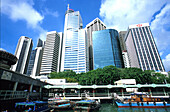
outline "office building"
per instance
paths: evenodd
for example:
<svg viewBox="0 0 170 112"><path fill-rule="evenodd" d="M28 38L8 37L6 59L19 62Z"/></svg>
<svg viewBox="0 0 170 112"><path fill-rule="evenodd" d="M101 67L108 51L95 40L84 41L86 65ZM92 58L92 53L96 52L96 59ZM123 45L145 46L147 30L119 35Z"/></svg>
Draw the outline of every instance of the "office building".
<svg viewBox="0 0 170 112"><path fill-rule="evenodd" d="M15 56L19 59L18 60L16 64L12 66L11 70L18 72L22 74L26 74L29 61L29 60L31 53L33 45L32 39L25 36L21 36L18 42L17 47L15 52Z"/></svg>
<svg viewBox="0 0 170 112"><path fill-rule="evenodd" d="M89 70L93 70L93 48L92 33L93 31L97 31L106 29L106 25L98 18L94 19L93 21L86 25L86 30L87 36L88 46L87 44L88 48L87 55L88 55L89 61Z"/></svg>
<svg viewBox="0 0 170 112"><path fill-rule="evenodd" d="M105 29L107 30L95 31L92 33L93 43L93 61L94 69L101 68L105 67L106 66L112 65L117 67L119 68L123 68L123 64L121 50L120 48L119 37L118 37L119 35L117 31L113 29Z"/></svg>
<svg viewBox="0 0 170 112"><path fill-rule="evenodd" d="M86 57L86 43L87 45L86 39L85 30L81 28L83 27L82 20L81 16L79 11L75 11L69 8L69 6L68 5L68 10L66 11L65 18L64 35L63 45L62 54L62 58L61 71L73 70L74 71L77 73L85 72L88 71Z"/></svg>
<svg viewBox="0 0 170 112"><path fill-rule="evenodd" d="M124 65L125 68L129 68L130 66L128 55L126 50L125 50L121 52L123 53L122 54Z"/></svg>
<svg viewBox="0 0 170 112"><path fill-rule="evenodd" d="M52 72L59 72L60 70L59 71L60 66L59 61L60 63L60 50L61 46L60 45L60 35L55 31L50 31L52 32L47 32L47 35L44 49L43 54L41 66L40 73L40 75L48 75Z"/></svg>
<svg viewBox="0 0 170 112"><path fill-rule="evenodd" d="M119 34L119 38L121 50L124 51L126 50L125 40L125 36L127 31L120 31Z"/></svg>
<svg viewBox="0 0 170 112"><path fill-rule="evenodd" d="M35 77L39 75L40 71L41 64L43 52L44 45L43 47L43 41L40 39L39 38L37 45L37 47L33 50L32 50L29 63L28 67L27 74L28 75L34 78Z"/></svg>
<svg viewBox="0 0 170 112"><path fill-rule="evenodd" d="M163 64L161 59L157 48L151 31L150 28L149 23L143 23L145 24L140 24L130 25L128 29L127 34L125 38L126 48L127 48L128 56L130 64L130 67L134 67L141 68L143 70L153 70L158 71L156 70L165 71Z"/></svg>

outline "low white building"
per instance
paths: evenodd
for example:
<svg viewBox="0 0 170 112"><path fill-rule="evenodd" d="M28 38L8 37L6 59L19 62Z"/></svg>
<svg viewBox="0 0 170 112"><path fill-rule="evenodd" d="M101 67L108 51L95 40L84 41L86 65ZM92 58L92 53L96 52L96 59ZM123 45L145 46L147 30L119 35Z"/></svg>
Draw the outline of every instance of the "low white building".
<svg viewBox="0 0 170 112"><path fill-rule="evenodd" d="M116 85L136 85L136 80L134 79L123 79L119 80L113 83Z"/></svg>
<svg viewBox="0 0 170 112"><path fill-rule="evenodd" d="M136 80L134 79L123 79L119 80L113 83L116 85L136 85ZM138 88L126 88L126 92L137 92L138 90Z"/></svg>
<svg viewBox="0 0 170 112"><path fill-rule="evenodd" d="M54 85L68 85L66 86L78 85L78 83L67 83L66 79L48 79L48 77L44 75L40 76L37 76L33 78L37 79L41 80L40 81L48 83Z"/></svg>

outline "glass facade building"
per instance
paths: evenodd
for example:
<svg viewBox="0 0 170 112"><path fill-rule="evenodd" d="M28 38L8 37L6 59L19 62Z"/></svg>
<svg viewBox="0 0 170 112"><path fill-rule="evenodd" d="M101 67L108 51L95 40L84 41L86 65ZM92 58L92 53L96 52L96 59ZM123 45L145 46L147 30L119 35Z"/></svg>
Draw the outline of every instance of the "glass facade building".
<svg viewBox="0 0 170 112"><path fill-rule="evenodd" d="M43 51L43 46L44 48L43 41L40 39L39 38L37 45L37 47L33 50L32 50L29 62L27 71L27 75L31 76L32 77L38 76L40 72L41 63L42 59Z"/></svg>
<svg viewBox="0 0 170 112"><path fill-rule="evenodd" d="M87 47L88 45L88 49L87 53L89 60L88 59L89 63L88 61L89 65L89 70L93 70L93 48L92 33L93 31L97 31L106 29L106 25L98 18L95 18L93 21L86 25L86 31L88 43Z"/></svg>
<svg viewBox="0 0 170 112"><path fill-rule="evenodd" d="M106 67L105 66L111 65L115 66L119 68L123 68L123 65L121 52L119 40L119 35L117 31L113 29L105 29L107 30L95 31L94 31L92 36L93 40L93 61L94 69Z"/></svg>
<svg viewBox="0 0 170 112"><path fill-rule="evenodd" d="M153 70L158 71L156 70L165 71L163 64L161 59L157 48L151 31L150 28L149 23L142 23L144 24L139 24L131 25L129 26L127 35L126 36L125 41L127 49L129 61L130 63L130 67L134 67L141 68L143 70Z"/></svg>
<svg viewBox="0 0 170 112"><path fill-rule="evenodd" d="M77 73L85 72L87 71L86 62L86 38L85 31L86 30L82 29L82 19L80 15L79 11L73 11L73 10L68 8L68 10L66 12L65 19L64 36L63 42L62 57L61 71L73 70L74 71Z"/></svg>

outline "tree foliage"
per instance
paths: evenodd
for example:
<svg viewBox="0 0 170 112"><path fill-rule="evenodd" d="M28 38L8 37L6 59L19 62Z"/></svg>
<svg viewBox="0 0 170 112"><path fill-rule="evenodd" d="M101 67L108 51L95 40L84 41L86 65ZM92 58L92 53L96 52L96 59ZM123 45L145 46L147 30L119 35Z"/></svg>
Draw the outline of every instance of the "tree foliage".
<svg viewBox="0 0 170 112"><path fill-rule="evenodd" d="M94 84L99 85L103 85L112 84L113 85L115 81L122 79L136 79L137 84L154 84L152 83L158 84L162 84L166 82L168 83L170 82L170 78L166 77L163 74L157 73L153 75L151 73L155 71L148 70L142 71L141 69L137 68L116 68L115 66L109 65L111 66L106 66L103 68L99 68L95 70L92 70L86 73L83 73L77 74L73 71L72 70L60 72L53 72L48 76L52 79L66 79L68 83L69 82L77 82L82 85L92 85Z"/></svg>

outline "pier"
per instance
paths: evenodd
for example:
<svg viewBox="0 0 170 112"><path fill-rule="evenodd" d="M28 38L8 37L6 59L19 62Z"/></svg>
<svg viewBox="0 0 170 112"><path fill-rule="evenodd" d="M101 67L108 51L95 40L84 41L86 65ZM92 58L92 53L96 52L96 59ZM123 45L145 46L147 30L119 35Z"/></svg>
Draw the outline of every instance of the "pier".
<svg viewBox="0 0 170 112"><path fill-rule="evenodd" d="M0 68L0 110L3 109L8 109L13 108L15 103L17 102L26 101L27 98L29 97L30 100L47 100L48 98L48 90L45 88L43 87L48 83L42 82L39 80L34 79L26 75L18 73L19 72L14 72L8 69L2 68Z"/></svg>
<svg viewBox="0 0 170 112"><path fill-rule="evenodd" d="M45 88L49 90L49 97L53 97L57 96L61 97L65 99L76 100L78 100L86 98L92 99L109 100L114 99L116 96L117 95L120 97L128 97L131 95L129 94L135 91L131 91L127 92L128 89L136 89L140 92L144 92L150 94L151 96L158 97L158 96L164 98L169 98L170 90L169 91L170 85L170 84L138 84L136 85L48 85L44 86Z"/></svg>
<svg viewBox="0 0 170 112"><path fill-rule="evenodd" d="M127 85L77 85L73 84L65 85L51 85L45 82L39 81L41 80L34 79L26 75L11 71L11 70L3 68L0 68L0 85L1 83L0 90L0 109L4 109L3 110L7 109L14 108L14 104L17 102L25 101L29 97L30 100L48 100L48 98L58 96L64 99L77 100L86 99L84 98L102 100L102 101L106 100L110 100L112 101L114 99L115 95L119 95L121 97L129 97L131 92L127 92L128 89L132 89L134 88L138 89L139 92L144 92L150 94L155 97L157 96L167 98L169 99L170 89L170 84L147 84Z"/></svg>

